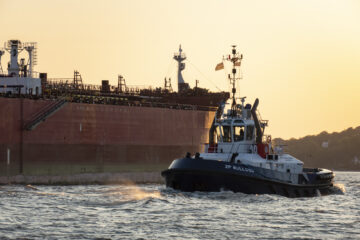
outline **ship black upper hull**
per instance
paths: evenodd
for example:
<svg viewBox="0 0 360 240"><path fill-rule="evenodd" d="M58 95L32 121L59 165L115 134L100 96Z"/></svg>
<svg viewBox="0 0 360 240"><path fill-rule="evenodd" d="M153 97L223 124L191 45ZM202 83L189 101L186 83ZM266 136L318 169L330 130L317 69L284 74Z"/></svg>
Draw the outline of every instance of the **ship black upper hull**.
<svg viewBox="0 0 360 240"><path fill-rule="evenodd" d="M242 192L248 194L276 194L288 197L308 197L320 195L325 195L330 193L332 185L332 178L315 184L293 184L289 182L284 182L267 178L265 172L259 172L257 168L252 167L239 164L235 164L219 161L185 158L175 160L169 168L161 173L164 178L165 176L166 186L179 190L192 192L193 191L204 191L213 192L225 190L229 190L235 192Z"/></svg>

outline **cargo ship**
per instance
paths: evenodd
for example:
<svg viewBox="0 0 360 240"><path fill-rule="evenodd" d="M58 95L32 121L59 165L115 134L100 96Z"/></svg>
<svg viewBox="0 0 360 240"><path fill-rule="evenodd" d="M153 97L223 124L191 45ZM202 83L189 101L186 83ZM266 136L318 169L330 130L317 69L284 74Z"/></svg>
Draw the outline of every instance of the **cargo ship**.
<svg viewBox="0 0 360 240"><path fill-rule="evenodd" d="M200 152L204 143L208 142L208 133L218 106L229 98L229 92L219 92L213 93L206 89L197 87L191 88L183 79L182 72L185 68L185 55L180 47L178 52L172 58L177 61L178 91L172 91L171 79L165 79L164 88L139 88L127 86L124 77L119 74L117 87L110 85L108 80L102 80L101 85L84 84L79 72L75 70L73 78L59 79L47 79L47 73L40 73L33 71L37 61L37 43L23 43L18 40L10 40L5 43L4 49L0 51L0 183L70 183L115 182L125 177L132 181L150 181L145 173L152 173L152 178L161 180L160 171L169 164L172 159L182 156L187 151ZM11 54L6 73L1 67L1 58L7 51ZM19 58L20 52L25 50L29 59Z"/></svg>

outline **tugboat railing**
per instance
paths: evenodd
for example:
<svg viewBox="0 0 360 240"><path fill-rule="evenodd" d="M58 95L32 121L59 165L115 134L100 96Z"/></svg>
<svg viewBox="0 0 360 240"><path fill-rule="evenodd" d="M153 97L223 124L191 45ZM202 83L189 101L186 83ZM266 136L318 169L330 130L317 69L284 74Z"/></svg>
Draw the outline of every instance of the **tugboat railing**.
<svg viewBox="0 0 360 240"><path fill-rule="evenodd" d="M229 161L232 155L233 151L232 151L235 144L232 144L231 148L229 152L229 157L228 155L227 161Z"/></svg>
<svg viewBox="0 0 360 240"><path fill-rule="evenodd" d="M238 145L235 152L238 153L238 152L240 145L244 145L242 144L238 144Z"/></svg>
<svg viewBox="0 0 360 240"><path fill-rule="evenodd" d="M239 150L240 146L248 145L250 144L244 144L238 143L240 144L232 144L232 146L229 152L229 156L227 157L227 161L229 161L232 156L233 153L239 153ZM234 146L235 145L237 145L235 152L233 152ZM251 151L253 152L251 153L257 153L255 152Z"/></svg>

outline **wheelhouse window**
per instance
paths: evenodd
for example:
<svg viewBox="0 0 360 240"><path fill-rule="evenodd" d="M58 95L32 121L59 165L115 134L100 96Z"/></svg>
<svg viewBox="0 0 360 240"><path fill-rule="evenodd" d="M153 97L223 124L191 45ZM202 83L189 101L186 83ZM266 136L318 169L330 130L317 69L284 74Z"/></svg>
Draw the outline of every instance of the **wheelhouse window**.
<svg viewBox="0 0 360 240"><path fill-rule="evenodd" d="M221 142L221 131L219 126L217 126L216 129L215 136L216 134L215 139L216 142Z"/></svg>
<svg viewBox="0 0 360 240"><path fill-rule="evenodd" d="M253 125L249 125L248 127L247 125L246 132L246 140L249 141L253 139L254 133L254 127Z"/></svg>
<svg viewBox="0 0 360 240"><path fill-rule="evenodd" d="M222 126L223 138L223 142L232 142L231 133L231 127L229 126Z"/></svg>
<svg viewBox="0 0 360 240"><path fill-rule="evenodd" d="M234 126L234 141L236 142L245 140L244 139L244 128L246 127L242 126Z"/></svg>

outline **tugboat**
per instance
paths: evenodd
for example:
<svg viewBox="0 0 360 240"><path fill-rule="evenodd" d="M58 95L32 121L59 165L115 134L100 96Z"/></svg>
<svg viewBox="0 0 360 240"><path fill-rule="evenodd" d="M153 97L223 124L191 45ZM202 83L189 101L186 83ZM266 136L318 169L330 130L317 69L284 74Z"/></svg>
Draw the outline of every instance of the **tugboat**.
<svg viewBox="0 0 360 240"><path fill-rule="evenodd" d="M166 186L178 190L190 192L195 191L203 191L212 192L226 190L251 194L276 194L288 197L309 197L329 194L333 185L334 173L330 170L318 168L303 168L303 162L290 155L283 152L281 146L276 146L272 143L270 135L265 135L264 131L269 122L261 119L257 111L259 100L255 100L254 104L245 104L245 97L240 98L241 104L236 104L236 73L241 64L243 56L237 52L236 46L232 46L232 54L223 58L223 62L217 65L216 70L223 69L224 60L232 63L232 74L228 74L232 89L232 98L231 108L225 112L225 103L220 104L209 133L209 144L205 144L205 153L197 153L193 156L188 152L184 158L177 159L172 162L168 169L161 173L166 182Z"/></svg>

